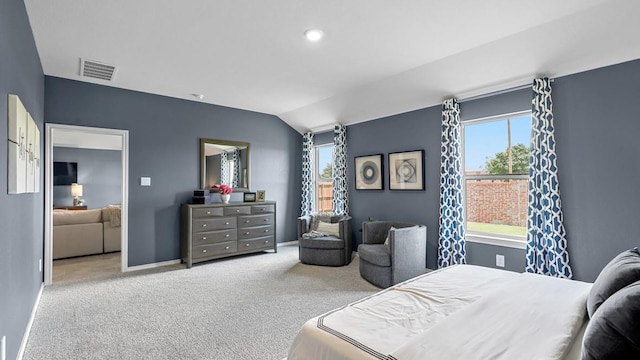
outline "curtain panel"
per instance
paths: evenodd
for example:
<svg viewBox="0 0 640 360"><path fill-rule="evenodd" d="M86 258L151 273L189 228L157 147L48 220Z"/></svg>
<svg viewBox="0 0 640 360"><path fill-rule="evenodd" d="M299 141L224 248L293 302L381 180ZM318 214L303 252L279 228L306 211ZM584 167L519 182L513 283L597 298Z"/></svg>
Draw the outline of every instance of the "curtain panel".
<svg viewBox="0 0 640 360"><path fill-rule="evenodd" d="M537 78L533 83L532 116L531 147L529 181L526 261L525 271L529 272L565 278L572 278L572 272L569 262L565 229L563 223L558 178L557 158L555 147L553 108L550 82L549 78Z"/></svg>
<svg viewBox="0 0 640 360"><path fill-rule="evenodd" d="M463 192L463 176L461 146L461 133L460 110L459 104L456 99L453 98L443 101L442 112L441 157L440 190L439 242L438 247L438 269L456 264L466 264L466 253L464 221Z"/></svg>
<svg viewBox="0 0 640 360"><path fill-rule="evenodd" d="M231 185L234 189L235 188L239 187L240 181L240 175L241 161L240 150L238 149L234 149L233 153L234 169L233 180Z"/></svg>
<svg viewBox="0 0 640 360"><path fill-rule="evenodd" d="M333 173L333 213L337 215L348 215L349 211L348 204L347 158L346 154L347 150L346 137L346 126L342 125L336 125L334 129L334 140Z"/></svg>
<svg viewBox="0 0 640 360"><path fill-rule="evenodd" d="M314 177L313 173L314 151L314 134L309 132L303 135L302 171L302 189L301 212L301 216L310 215L313 211L313 183Z"/></svg>
<svg viewBox="0 0 640 360"><path fill-rule="evenodd" d="M221 154L221 167L220 184L231 185L230 182L229 164L228 157L228 153L223 151Z"/></svg>

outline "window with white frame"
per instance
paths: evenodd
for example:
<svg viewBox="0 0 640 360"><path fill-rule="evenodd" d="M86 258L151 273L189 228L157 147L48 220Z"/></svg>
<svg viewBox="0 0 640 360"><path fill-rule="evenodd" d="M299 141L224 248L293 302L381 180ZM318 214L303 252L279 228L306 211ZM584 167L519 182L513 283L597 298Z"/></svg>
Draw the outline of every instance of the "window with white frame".
<svg viewBox="0 0 640 360"><path fill-rule="evenodd" d="M314 183L314 212L332 212L333 196L333 186L332 169L334 144L327 144L325 145L318 145L314 146L315 150L315 157L314 172L315 176Z"/></svg>
<svg viewBox="0 0 640 360"><path fill-rule="evenodd" d="M464 189L464 199L467 240L506 246L523 247L526 242L528 194L528 183L531 123L531 111L466 121L462 122L463 138Z"/></svg>

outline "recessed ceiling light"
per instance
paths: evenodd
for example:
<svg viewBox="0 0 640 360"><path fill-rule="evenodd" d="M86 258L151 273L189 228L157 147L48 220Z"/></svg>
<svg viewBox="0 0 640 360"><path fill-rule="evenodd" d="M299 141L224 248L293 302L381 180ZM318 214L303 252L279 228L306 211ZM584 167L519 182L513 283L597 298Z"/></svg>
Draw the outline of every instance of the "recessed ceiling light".
<svg viewBox="0 0 640 360"><path fill-rule="evenodd" d="M320 40L323 36L323 31L319 29L309 29L304 32L304 34L307 39L308 40L312 42L316 42Z"/></svg>
<svg viewBox="0 0 640 360"><path fill-rule="evenodd" d="M196 93L190 95L194 96L193 97L199 100L200 100L204 99L204 95L202 94L194 94Z"/></svg>

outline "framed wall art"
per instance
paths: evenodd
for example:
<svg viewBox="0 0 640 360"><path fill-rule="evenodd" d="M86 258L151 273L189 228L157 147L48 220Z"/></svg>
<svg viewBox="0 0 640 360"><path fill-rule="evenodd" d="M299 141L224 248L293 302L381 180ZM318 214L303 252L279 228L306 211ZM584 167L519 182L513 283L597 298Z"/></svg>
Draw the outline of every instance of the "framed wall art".
<svg viewBox="0 0 640 360"><path fill-rule="evenodd" d="M424 175L424 150L416 150L414 151L400 152L388 154L389 173L389 190L425 190Z"/></svg>
<svg viewBox="0 0 640 360"><path fill-rule="evenodd" d="M365 156L355 157L355 178L356 190L381 190L384 188L383 173L383 154L376 154Z"/></svg>

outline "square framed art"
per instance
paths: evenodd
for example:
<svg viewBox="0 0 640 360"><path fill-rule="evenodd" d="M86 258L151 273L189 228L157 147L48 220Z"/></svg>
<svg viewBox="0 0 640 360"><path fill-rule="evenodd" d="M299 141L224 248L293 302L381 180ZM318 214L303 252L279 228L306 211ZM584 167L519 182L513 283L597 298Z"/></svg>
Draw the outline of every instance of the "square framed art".
<svg viewBox="0 0 640 360"><path fill-rule="evenodd" d="M425 190L424 175L424 150L414 150L416 151L411 151L392 153L388 153L389 175L389 190Z"/></svg>
<svg viewBox="0 0 640 360"><path fill-rule="evenodd" d="M383 154L377 154L373 155L355 157L355 178L356 190L381 190L384 188L383 173Z"/></svg>

